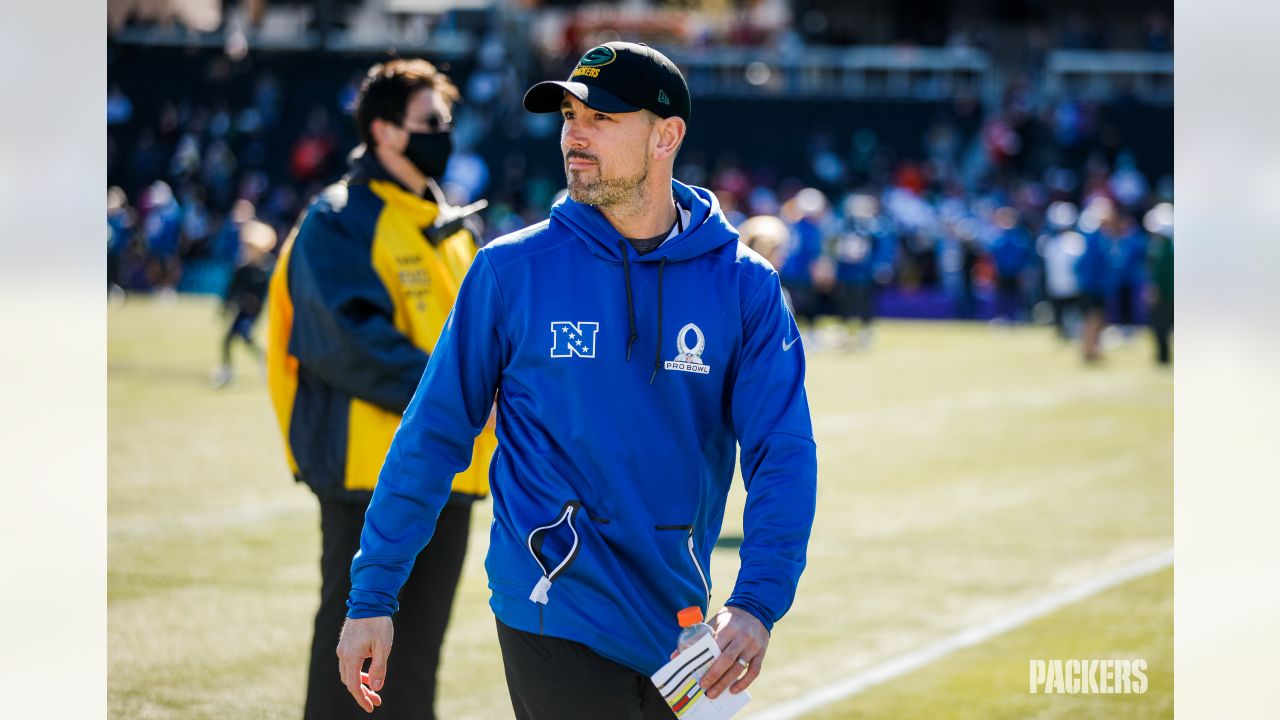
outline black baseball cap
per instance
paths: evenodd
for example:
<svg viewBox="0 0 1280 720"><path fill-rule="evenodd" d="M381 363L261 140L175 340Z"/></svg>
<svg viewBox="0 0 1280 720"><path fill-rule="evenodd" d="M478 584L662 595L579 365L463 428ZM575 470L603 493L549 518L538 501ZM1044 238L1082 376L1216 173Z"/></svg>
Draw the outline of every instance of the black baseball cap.
<svg viewBox="0 0 1280 720"><path fill-rule="evenodd" d="M559 112L564 92L568 92L591 108L608 113L623 113L646 109L664 118L676 116L688 121L690 114L690 97L687 83L677 67L666 56L647 45L627 42L612 42L592 48L584 54L566 81L546 81L535 84L524 96L523 103L527 111L538 113Z"/></svg>

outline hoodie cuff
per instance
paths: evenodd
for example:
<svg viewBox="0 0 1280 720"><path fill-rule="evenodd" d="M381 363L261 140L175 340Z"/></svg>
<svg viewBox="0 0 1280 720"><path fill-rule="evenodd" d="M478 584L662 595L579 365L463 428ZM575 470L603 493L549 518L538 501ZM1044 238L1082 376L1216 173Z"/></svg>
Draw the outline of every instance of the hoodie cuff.
<svg viewBox="0 0 1280 720"><path fill-rule="evenodd" d="M767 632L771 633L774 623L769 614L760 606L752 601L748 598L740 597L731 597L724 603L725 607L734 607L746 611L761 622Z"/></svg>
<svg viewBox="0 0 1280 720"><path fill-rule="evenodd" d="M381 599L387 596L383 593L353 590L347 602L347 618L358 619L373 617L392 616L398 609L398 604L393 596L389 604Z"/></svg>

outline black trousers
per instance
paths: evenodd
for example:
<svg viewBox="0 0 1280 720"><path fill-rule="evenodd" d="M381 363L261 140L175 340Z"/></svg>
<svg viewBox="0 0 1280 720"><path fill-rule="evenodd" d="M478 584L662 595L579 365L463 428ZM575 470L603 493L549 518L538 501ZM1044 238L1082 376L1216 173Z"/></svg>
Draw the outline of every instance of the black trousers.
<svg viewBox="0 0 1280 720"><path fill-rule="evenodd" d="M517 720L672 720L675 716L648 676L600 656L583 644L557 638L537 635L511 628L498 621L497 628L508 688Z"/></svg>
<svg viewBox="0 0 1280 720"><path fill-rule="evenodd" d="M997 278L995 305L996 317L1005 317L1011 322L1019 322L1023 316L1023 301L1021 280L1019 276L1002 276Z"/></svg>
<svg viewBox="0 0 1280 720"><path fill-rule="evenodd" d="M870 283L849 283L838 285L835 291L835 297L841 319L847 321L855 317L859 319L864 327L872 324L875 299L875 287Z"/></svg>
<svg viewBox="0 0 1280 720"><path fill-rule="evenodd" d="M1058 335L1065 340L1068 336L1068 330L1066 321L1068 314L1076 311L1079 302L1076 296L1049 297L1053 313L1053 322Z"/></svg>
<svg viewBox="0 0 1280 720"><path fill-rule="evenodd" d="M1169 340L1170 331L1172 327L1174 311L1172 301L1158 301L1152 310L1150 321L1157 347L1156 359L1158 364L1165 365L1171 363L1171 348Z"/></svg>
<svg viewBox="0 0 1280 720"><path fill-rule="evenodd" d="M1132 284L1124 284L1117 289L1116 296L1117 324L1127 326L1137 324L1138 314L1138 303L1135 298L1137 288Z"/></svg>
<svg viewBox="0 0 1280 720"><path fill-rule="evenodd" d="M470 505L450 505L441 511L432 540L419 555L399 597L400 608L394 619L395 634L377 717L387 720L408 719L435 720L436 669L465 554L470 524ZM367 503L321 498L322 570L321 602L316 616L305 709L305 720L321 720L368 717L340 681L335 651L346 613L346 603L350 590L350 563L358 548Z"/></svg>
<svg viewBox="0 0 1280 720"><path fill-rule="evenodd" d="M252 337L252 329L257 317L248 315L239 311L229 327L224 337L222 348L222 364L228 367L231 363L231 350L233 341L238 338L253 352L255 356L262 357L263 351L254 341Z"/></svg>

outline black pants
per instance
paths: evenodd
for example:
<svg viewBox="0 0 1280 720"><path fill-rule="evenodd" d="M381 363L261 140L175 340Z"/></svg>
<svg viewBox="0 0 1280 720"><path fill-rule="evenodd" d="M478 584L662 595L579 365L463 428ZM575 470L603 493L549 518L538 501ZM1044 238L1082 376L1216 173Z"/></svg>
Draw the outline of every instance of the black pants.
<svg viewBox="0 0 1280 720"><path fill-rule="evenodd" d="M446 505L439 517L432 540L419 555L399 597L400 608L394 619L395 634L378 716L385 720L408 719L435 720L434 705L439 654L461 571L469 533L470 505ZM316 616L305 710L305 720L368 717L340 681L337 666L336 647L347 610L346 603L350 590L350 562L357 551L367 503L321 499L322 554L321 559L322 584L320 606Z"/></svg>
<svg viewBox="0 0 1280 720"><path fill-rule="evenodd" d="M1077 312L1077 307L1079 302L1077 296L1063 296L1061 297L1050 297L1050 302L1053 312L1053 321L1056 331L1060 338L1067 339L1069 335L1067 323L1068 316Z"/></svg>
<svg viewBox="0 0 1280 720"><path fill-rule="evenodd" d="M811 284L784 282L784 286L790 295L792 302L792 310L797 322L812 326L818 312L817 303L817 296Z"/></svg>
<svg viewBox="0 0 1280 720"><path fill-rule="evenodd" d="M1137 324L1138 316L1138 304L1135 300L1136 287L1131 284L1124 284L1119 287L1116 293L1116 323L1123 326L1129 326Z"/></svg>
<svg viewBox="0 0 1280 720"><path fill-rule="evenodd" d="M1020 322L1023 316L1023 301L1021 280L1019 276L1002 276L997 278L995 309L996 317L1002 317L1007 319L1011 322Z"/></svg>
<svg viewBox="0 0 1280 720"><path fill-rule="evenodd" d="M238 338L260 359L263 355L263 351L252 339L252 328L257 316L246 315L242 312L238 312L223 339L222 352L222 364L228 367L231 363L231 350L233 341Z"/></svg>
<svg viewBox="0 0 1280 720"><path fill-rule="evenodd" d="M1161 301L1156 303L1151 314L1151 325L1156 343L1157 351L1156 359L1158 364L1165 365L1171 363L1171 351L1169 336L1173 323L1173 301Z"/></svg>
<svg viewBox="0 0 1280 720"><path fill-rule="evenodd" d="M836 301L841 319L845 322L857 317L865 328L872 323L875 298L875 287L870 283L850 283L837 286L835 293Z"/></svg>
<svg viewBox="0 0 1280 720"><path fill-rule="evenodd" d="M497 628L508 688L517 720L672 720L675 715L647 676L600 656L583 644L557 638L537 635L511 628L498 621Z"/></svg>

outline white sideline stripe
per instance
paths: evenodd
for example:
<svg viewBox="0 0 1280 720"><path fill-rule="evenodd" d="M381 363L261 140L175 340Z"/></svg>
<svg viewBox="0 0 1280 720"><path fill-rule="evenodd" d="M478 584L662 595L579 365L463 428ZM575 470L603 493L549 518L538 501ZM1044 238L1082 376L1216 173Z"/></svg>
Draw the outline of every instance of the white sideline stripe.
<svg viewBox="0 0 1280 720"><path fill-rule="evenodd" d="M1175 552L1171 548L1154 555L1100 575L1068 588L1048 594L985 623L958 632L930 645L903 654L815 690L798 698L764 709L761 713L749 715L750 720L792 720L817 709L918 669L943 658L961 649L975 645L1022 626L1062 608L1127 582L1171 566Z"/></svg>

